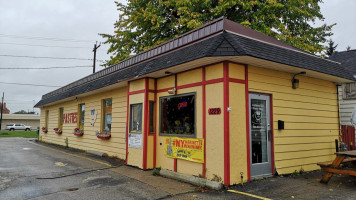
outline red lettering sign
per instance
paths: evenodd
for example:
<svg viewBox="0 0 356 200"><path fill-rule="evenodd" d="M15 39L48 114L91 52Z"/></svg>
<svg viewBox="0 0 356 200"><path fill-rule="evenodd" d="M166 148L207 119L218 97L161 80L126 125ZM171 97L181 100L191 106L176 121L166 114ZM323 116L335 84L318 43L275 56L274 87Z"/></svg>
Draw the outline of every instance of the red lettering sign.
<svg viewBox="0 0 356 200"><path fill-rule="evenodd" d="M183 101L183 102L178 104L178 110L180 110L185 107L187 107L187 101Z"/></svg>
<svg viewBox="0 0 356 200"><path fill-rule="evenodd" d="M221 113L221 108L209 108L208 112L210 116L211 115L220 115Z"/></svg>
<svg viewBox="0 0 356 200"><path fill-rule="evenodd" d="M71 123L77 123L77 112L73 112L75 113L67 113L63 114L63 122L64 124Z"/></svg>

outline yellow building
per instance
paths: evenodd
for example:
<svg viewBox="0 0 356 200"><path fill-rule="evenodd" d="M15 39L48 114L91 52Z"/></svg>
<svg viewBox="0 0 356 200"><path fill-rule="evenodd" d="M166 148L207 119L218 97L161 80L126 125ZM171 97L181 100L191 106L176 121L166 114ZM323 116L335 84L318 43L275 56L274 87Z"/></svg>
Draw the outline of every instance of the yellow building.
<svg viewBox="0 0 356 200"><path fill-rule="evenodd" d="M330 161L334 158L335 146L334 141L339 135L337 83L350 82L354 78L343 70L339 63L323 59L223 18L220 18L199 28L98 72L44 95L36 107L41 107L41 130L40 139L44 142L65 145L73 148L103 152L126 160L127 165L135 166L144 170L158 167L182 173L220 181L227 185L238 183L250 180L255 177L290 173L301 170L305 171L318 169L317 162Z"/></svg>

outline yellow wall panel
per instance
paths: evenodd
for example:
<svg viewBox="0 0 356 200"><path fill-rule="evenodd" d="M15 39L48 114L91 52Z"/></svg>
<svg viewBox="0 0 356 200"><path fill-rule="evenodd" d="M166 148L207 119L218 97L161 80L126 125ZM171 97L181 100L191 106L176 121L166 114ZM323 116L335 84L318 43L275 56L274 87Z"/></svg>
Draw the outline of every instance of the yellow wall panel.
<svg viewBox="0 0 356 200"><path fill-rule="evenodd" d="M245 79L245 66L241 64L229 63L229 77L232 78L243 80Z"/></svg>
<svg viewBox="0 0 356 200"><path fill-rule="evenodd" d="M219 63L217 64L211 65L206 67L205 70L206 80L210 80L214 79L223 78L223 63Z"/></svg>
<svg viewBox="0 0 356 200"><path fill-rule="evenodd" d="M175 76L173 75L169 76L163 78L157 79L157 88L158 90L168 88L174 87L175 85Z"/></svg>
<svg viewBox="0 0 356 200"><path fill-rule="evenodd" d="M202 68L198 68L200 69L191 70L186 72L180 73L177 76L177 84L178 86L183 85L194 83L201 82L202 80Z"/></svg>
<svg viewBox="0 0 356 200"><path fill-rule="evenodd" d="M141 90L145 89L145 79L143 78L144 79L140 79L138 80L132 81L128 84L130 84L130 92Z"/></svg>
<svg viewBox="0 0 356 200"><path fill-rule="evenodd" d="M216 176L223 179L224 177L224 117L223 110L224 106L223 101L223 83L217 83L215 84L210 84L206 86L206 131L206 175L208 179L212 179ZM210 108L221 108L223 112L219 115L208 115L207 110Z"/></svg>
<svg viewBox="0 0 356 200"><path fill-rule="evenodd" d="M243 181L247 181L248 178L247 173L247 149L246 126L246 114L245 85L237 83L229 83L229 95L230 93L229 103L232 110L229 112L230 122L230 171L231 175L230 176L231 184L236 184L241 182L241 171L244 175Z"/></svg>

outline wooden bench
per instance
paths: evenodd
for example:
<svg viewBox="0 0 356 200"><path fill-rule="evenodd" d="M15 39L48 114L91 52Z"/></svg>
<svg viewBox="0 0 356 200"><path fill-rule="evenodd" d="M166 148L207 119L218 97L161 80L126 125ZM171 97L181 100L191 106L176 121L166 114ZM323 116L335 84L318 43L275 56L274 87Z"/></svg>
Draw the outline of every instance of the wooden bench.
<svg viewBox="0 0 356 200"><path fill-rule="evenodd" d="M332 164L332 162L328 162L330 161L326 162L318 163L316 164L319 165L321 167L330 167ZM342 163L347 163L356 161L356 158L347 158L345 159L340 163L344 164Z"/></svg>

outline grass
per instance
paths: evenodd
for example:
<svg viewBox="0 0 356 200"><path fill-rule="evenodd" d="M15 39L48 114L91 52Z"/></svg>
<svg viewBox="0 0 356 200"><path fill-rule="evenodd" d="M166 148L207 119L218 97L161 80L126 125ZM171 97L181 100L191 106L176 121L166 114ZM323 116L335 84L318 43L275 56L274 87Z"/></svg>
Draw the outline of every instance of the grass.
<svg viewBox="0 0 356 200"><path fill-rule="evenodd" d="M3 137L16 137L33 138L37 138L37 131L0 131L0 138Z"/></svg>

